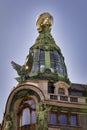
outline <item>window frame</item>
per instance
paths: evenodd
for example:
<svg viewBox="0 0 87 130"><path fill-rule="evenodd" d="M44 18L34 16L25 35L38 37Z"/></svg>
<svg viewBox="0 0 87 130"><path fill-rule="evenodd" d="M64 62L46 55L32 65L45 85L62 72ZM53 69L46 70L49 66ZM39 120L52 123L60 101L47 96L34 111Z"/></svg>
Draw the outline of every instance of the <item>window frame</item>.
<svg viewBox="0 0 87 130"><path fill-rule="evenodd" d="M58 123L57 116L57 112L51 111L50 113L49 111L48 119L48 123L53 125L57 125ZM52 123L51 120L52 122L51 118L52 120L51 115L51 114L55 114L56 118L55 116L56 120L56 123Z"/></svg>
<svg viewBox="0 0 87 130"><path fill-rule="evenodd" d="M50 111L48 114L48 124L55 125L67 126L74 127L78 127L79 125L78 114L74 113L62 112L54 111ZM75 125L72 125L70 122L70 118L71 116L75 116L76 117L76 121ZM61 123L59 118L60 118L61 115L65 115L66 119L66 122L65 123ZM51 114L55 114L56 118L56 123L52 123L51 116ZM61 121L62 121L62 120L61 119Z"/></svg>
<svg viewBox="0 0 87 130"><path fill-rule="evenodd" d="M69 118L69 122L70 126L74 126L74 127L78 126L78 115L74 113L71 113ZM70 118L72 117L70 116L75 116L76 120L75 125L73 124L71 124Z"/></svg>
<svg viewBox="0 0 87 130"><path fill-rule="evenodd" d="M68 125L68 113L60 113L58 116L58 120L60 125ZM60 118L59 120L60 116L62 116L63 114L66 118L66 123L60 123Z"/></svg>
<svg viewBox="0 0 87 130"><path fill-rule="evenodd" d="M33 123L32 116L33 118L32 113L35 112L36 112L36 104L34 99L32 98L27 99L22 100L22 102L20 103L18 115L19 120L18 118L19 122L19 126L20 128L26 125L28 126L36 124L36 121L34 122ZM22 125L23 121L22 117L23 119L23 112L25 109L29 109L30 115L29 113L30 117L30 120L29 118L30 122L29 124L26 124L26 123ZM30 104L26 103L26 101L33 101L33 104L32 104L28 103ZM35 103L35 108L32 107L32 105L34 105ZM36 118L36 116L34 117ZM37 119L35 119L35 120L36 120Z"/></svg>

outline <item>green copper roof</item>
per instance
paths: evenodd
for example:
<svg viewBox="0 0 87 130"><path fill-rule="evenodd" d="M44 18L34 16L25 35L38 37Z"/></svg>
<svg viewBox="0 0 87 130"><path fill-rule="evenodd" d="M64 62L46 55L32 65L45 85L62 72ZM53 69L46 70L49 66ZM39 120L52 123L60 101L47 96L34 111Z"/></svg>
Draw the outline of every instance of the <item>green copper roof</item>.
<svg viewBox="0 0 87 130"><path fill-rule="evenodd" d="M46 46L46 45L52 49L55 48L59 51L60 51L60 48L56 45L55 41L50 32L51 30L50 26L46 25L44 26L42 26L42 30L39 34L39 35L36 40L35 43L31 48L32 49L38 48L38 47L42 46Z"/></svg>

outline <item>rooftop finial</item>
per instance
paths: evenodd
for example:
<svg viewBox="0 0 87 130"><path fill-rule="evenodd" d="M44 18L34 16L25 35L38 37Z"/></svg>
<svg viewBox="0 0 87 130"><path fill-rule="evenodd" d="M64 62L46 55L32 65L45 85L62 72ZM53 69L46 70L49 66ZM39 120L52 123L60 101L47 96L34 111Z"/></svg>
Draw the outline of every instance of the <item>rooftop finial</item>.
<svg viewBox="0 0 87 130"><path fill-rule="evenodd" d="M48 24L49 27L52 26L53 22L53 16L48 13L42 13L38 18L36 22L36 25L39 32L42 31L42 26L47 26Z"/></svg>

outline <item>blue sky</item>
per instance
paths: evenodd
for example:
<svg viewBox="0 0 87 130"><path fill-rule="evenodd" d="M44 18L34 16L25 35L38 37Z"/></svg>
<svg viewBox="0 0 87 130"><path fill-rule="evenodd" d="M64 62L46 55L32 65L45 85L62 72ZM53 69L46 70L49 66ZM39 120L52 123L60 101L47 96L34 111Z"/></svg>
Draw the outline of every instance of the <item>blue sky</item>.
<svg viewBox="0 0 87 130"><path fill-rule="evenodd" d="M65 62L67 67L68 74L70 81L74 83L78 83L87 84L87 0L31 0L33 1L27 0L0 0L0 64L0 98L0 122L2 120L6 102L9 95L13 87L17 85L17 83L14 78L17 76L16 71L12 68L11 63L11 61L14 61L19 64L23 65L26 57L29 51L29 48L34 44L35 40L38 35L38 33L36 29L36 20L39 14L43 13L44 12L49 12L54 18L54 23L52 27L52 34L55 40L57 45L60 47L63 54L65 58Z"/></svg>

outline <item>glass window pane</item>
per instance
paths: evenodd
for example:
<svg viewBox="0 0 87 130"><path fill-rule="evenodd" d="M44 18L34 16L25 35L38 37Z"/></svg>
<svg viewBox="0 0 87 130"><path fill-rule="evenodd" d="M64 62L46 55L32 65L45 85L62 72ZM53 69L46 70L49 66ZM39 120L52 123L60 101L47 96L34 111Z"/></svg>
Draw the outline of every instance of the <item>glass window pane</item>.
<svg viewBox="0 0 87 130"><path fill-rule="evenodd" d="M50 99L57 100L58 100L58 97L55 95L50 95Z"/></svg>
<svg viewBox="0 0 87 130"><path fill-rule="evenodd" d="M70 101L73 102L78 102L78 98L76 97L70 97Z"/></svg>
<svg viewBox="0 0 87 130"><path fill-rule="evenodd" d="M44 61L40 61L40 67L42 67L46 64L45 63Z"/></svg>
<svg viewBox="0 0 87 130"><path fill-rule="evenodd" d="M54 54L51 50L50 55L50 61L54 61Z"/></svg>
<svg viewBox="0 0 87 130"><path fill-rule="evenodd" d="M36 105L34 104L30 106L33 108L31 109L35 109L36 107Z"/></svg>
<svg viewBox="0 0 87 130"><path fill-rule="evenodd" d="M37 72L39 68L39 66L37 62L34 62L33 65L32 71L35 72Z"/></svg>
<svg viewBox="0 0 87 130"><path fill-rule="evenodd" d="M53 62L51 62L51 68L55 69L55 63Z"/></svg>
<svg viewBox="0 0 87 130"><path fill-rule="evenodd" d="M57 51L55 49L54 53L54 57L57 63L58 61L59 63L59 55Z"/></svg>
<svg viewBox="0 0 87 130"><path fill-rule="evenodd" d="M63 68L64 67L60 66L60 73L63 74L64 72Z"/></svg>
<svg viewBox="0 0 87 130"><path fill-rule="evenodd" d="M70 118L70 125L75 126L76 126L76 115L71 115Z"/></svg>
<svg viewBox="0 0 87 130"><path fill-rule="evenodd" d="M57 122L56 113L51 113L51 122L49 123L53 124L56 124Z"/></svg>
<svg viewBox="0 0 87 130"><path fill-rule="evenodd" d="M63 74L64 74L64 70L62 65L58 64L56 64L56 69L58 73Z"/></svg>
<svg viewBox="0 0 87 130"><path fill-rule="evenodd" d="M54 51L54 54L57 55L58 55L58 53L55 49Z"/></svg>
<svg viewBox="0 0 87 130"><path fill-rule="evenodd" d="M61 114L59 117L59 121L61 125L66 125L67 123L67 116L65 114Z"/></svg>
<svg viewBox="0 0 87 130"><path fill-rule="evenodd" d="M19 124L20 122L20 127L24 126L25 125L29 125L37 123L36 122L36 105L33 99L30 98L29 100L24 100L20 105L20 106L22 110L20 114L20 121ZM26 108L25 109L25 107L26 107Z"/></svg>
<svg viewBox="0 0 87 130"><path fill-rule="evenodd" d="M60 61L59 60L59 59L58 55L54 55L56 62Z"/></svg>
<svg viewBox="0 0 87 130"><path fill-rule="evenodd" d="M57 72L60 72L60 65L58 64L56 64L56 68Z"/></svg>
<svg viewBox="0 0 87 130"><path fill-rule="evenodd" d="M23 104L26 103L32 105L30 104L34 104L34 101L32 100L27 100L23 102Z"/></svg>
<svg viewBox="0 0 87 130"><path fill-rule="evenodd" d="M68 96L60 96L60 100L63 101L68 101Z"/></svg>
<svg viewBox="0 0 87 130"><path fill-rule="evenodd" d="M58 90L58 94L64 95L65 94L65 90L63 88L59 88Z"/></svg>
<svg viewBox="0 0 87 130"><path fill-rule="evenodd" d="M36 115L35 111L32 111L32 124L35 124L36 122Z"/></svg>
<svg viewBox="0 0 87 130"><path fill-rule="evenodd" d="M31 105L35 103L34 102L33 100L29 100L29 104Z"/></svg>
<svg viewBox="0 0 87 130"><path fill-rule="evenodd" d="M39 53L40 53L39 49L35 49L34 52L34 61L38 61L39 59Z"/></svg>
<svg viewBox="0 0 87 130"><path fill-rule="evenodd" d="M41 51L40 54L40 61L43 60L45 60L45 55L44 51Z"/></svg>
<svg viewBox="0 0 87 130"><path fill-rule="evenodd" d="M30 124L30 110L27 108L26 107L23 111L22 120L22 126L25 125Z"/></svg>
<svg viewBox="0 0 87 130"><path fill-rule="evenodd" d="M59 54L58 58L59 62L61 62L61 58Z"/></svg>

